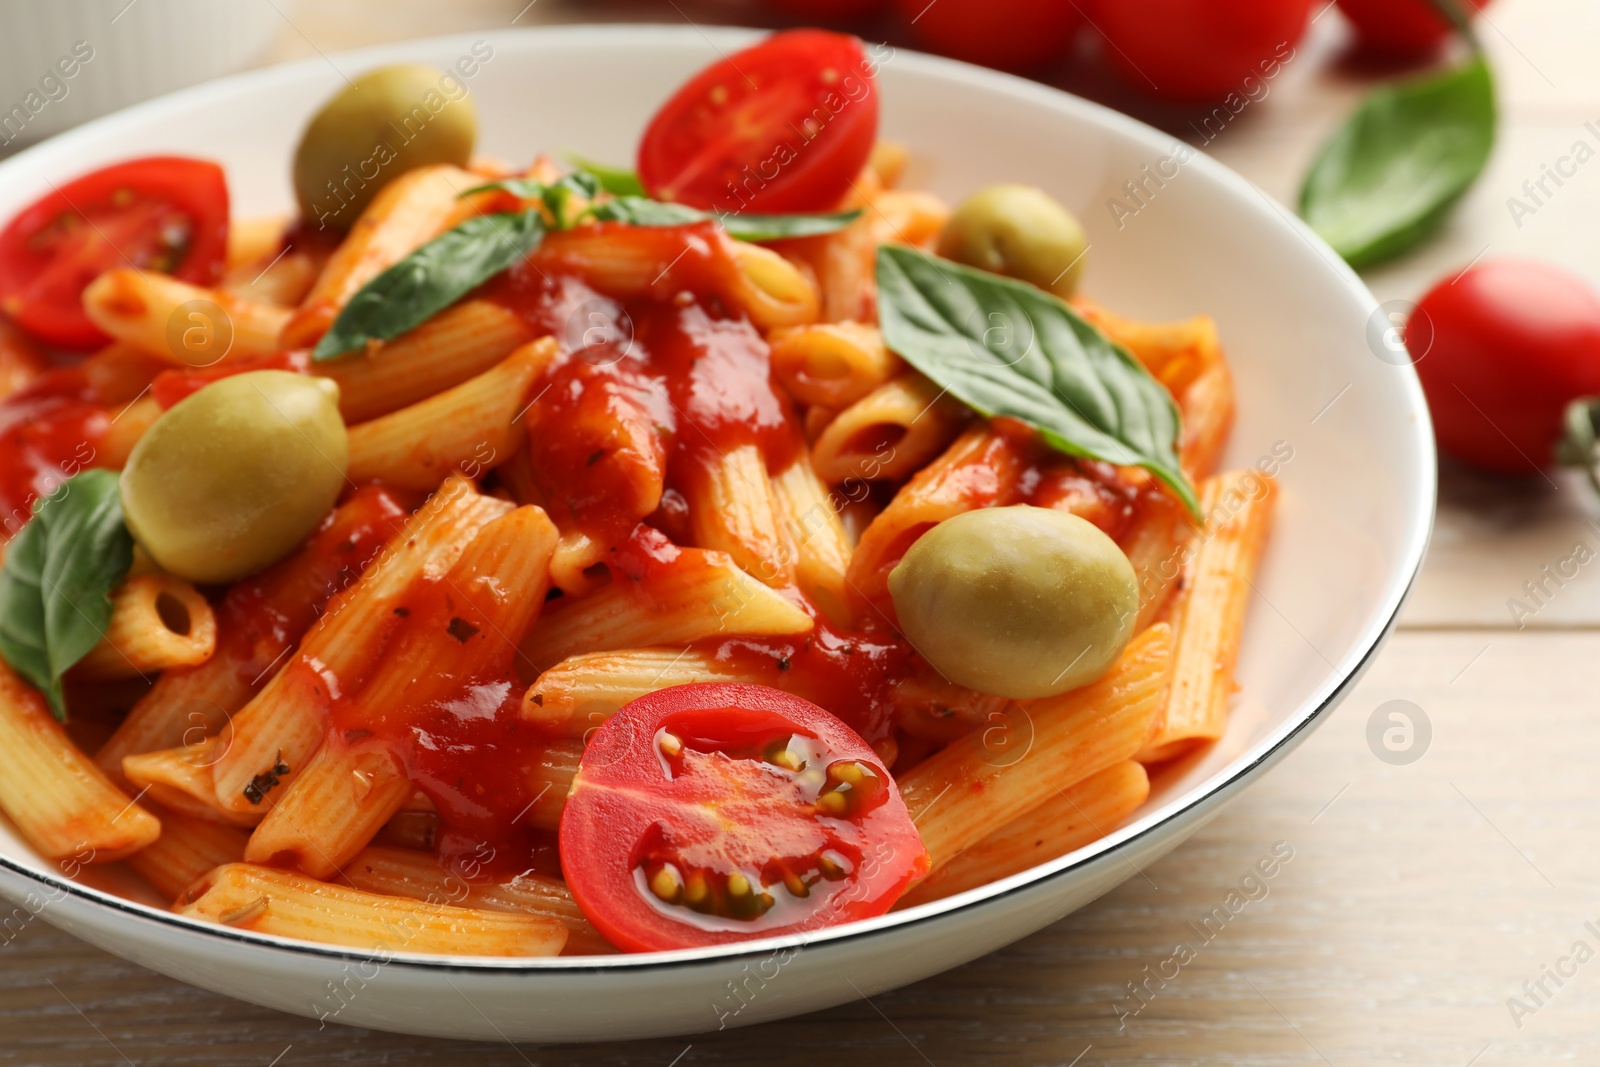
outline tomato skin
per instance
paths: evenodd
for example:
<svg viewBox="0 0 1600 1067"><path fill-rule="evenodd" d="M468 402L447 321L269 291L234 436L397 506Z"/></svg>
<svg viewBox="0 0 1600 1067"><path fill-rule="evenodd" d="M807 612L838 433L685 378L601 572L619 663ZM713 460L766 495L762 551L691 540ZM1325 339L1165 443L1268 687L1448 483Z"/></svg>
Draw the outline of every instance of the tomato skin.
<svg viewBox="0 0 1600 1067"><path fill-rule="evenodd" d="M611 942L627 951L655 951L704 946L803 932L885 913L912 882L927 873L929 860L892 778L868 745L831 714L798 697L762 685L690 684L657 691L626 705L592 735L566 802L559 830L562 870L581 909ZM668 855L686 872L709 858L719 871L753 871L778 902L757 919L698 913L681 904L664 904L646 889L642 870L657 856ZM852 762L869 768L879 781L856 811L833 818L822 813L813 793L797 792L802 775L741 752L789 736L813 745L818 769ZM813 878L804 897L791 894L771 869L805 870L804 861L822 856L842 859L847 871L840 880ZM682 741L681 762L674 764L661 738Z"/></svg>
<svg viewBox="0 0 1600 1067"><path fill-rule="evenodd" d="M89 319L81 307L82 288L107 269L124 266L164 270L182 280L209 287L220 278L225 259L229 216L228 193L224 173L216 163L183 157L146 157L108 166L55 188L15 216L0 234L0 309L36 338L65 348L90 349L110 340ZM163 242L174 226L182 231L182 245L175 248ZM174 265L164 261L172 255L181 256Z"/></svg>
<svg viewBox="0 0 1600 1067"><path fill-rule="evenodd" d="M1452 33L1452 26L1433 6L1430 0L1337 0L1341 12L1354 27L1360 46L1370 52L1399 57L1421 57L1435 50ZM1464 0L1473 13L1487 6L1490 0Z"/></svg>
<svg viewBox="0 0 1600 1067"><path fill-rule="evenodd" d="M701 71L680 88L653 117L641 141L638 157L639 177L653 196L706 210L784 213L828 210L839 203L867 161L877 134L879 107L874 64L856 37L819 30L785 30Z"/></svg>
<svg viewBox="0 0 1600 1067"><path fill-rule="evenodd" d="M863 18L877 13L887 6L887 0L766 0L767 6L783 14L818 22L845 21Z"/></svg>
<svg viewBox="0 0 1600 1067"><path fill-rule="evenodd" d="M1033 69L1062 57L1068 52L1084 18L1078 6L1063 0L936 0L897 0L897 8L924 46L943 55L996 68L1019 71Z"/></svg>
<svg viewBox="0 0 1600 1067"><path fill-rule="evenodd" d="M1130 86L1153 96L1183 102L1214 102L1248 85L1247 79L1263 80L1275 77L1282 65L1291 60L1308 24L1313 0L1115 0L1097 7L1096 24L1106 39L1105 53Z"/></svg>
<svg viewBox="0 0 1600 1067"><path fill-rule="evenodd" d="M1530 475L1554 462L1553 448L1562 435L1565 404L1576 397L1600 394L1600 297L1583 279L1559 267L1534 261L1508 259L1485 261L1458 275L1449 275L1425 295L1414 310L1407 334L1415 334L1423 323L1431 327L1433 339L1426 351L1411 353L1431 409L1436 437L1443 452L1490 471Z"/></svg>

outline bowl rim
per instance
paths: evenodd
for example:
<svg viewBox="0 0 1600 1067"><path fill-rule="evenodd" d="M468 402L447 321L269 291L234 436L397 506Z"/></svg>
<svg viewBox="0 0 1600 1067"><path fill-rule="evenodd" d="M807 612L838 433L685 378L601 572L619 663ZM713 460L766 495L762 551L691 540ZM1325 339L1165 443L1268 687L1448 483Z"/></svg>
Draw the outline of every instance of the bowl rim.
<svg viewBox="0 0 1600 1067"><path fill-rule="evenodd" d="M1396 383L1409 410L1419 489L1407 513L1399 567L1407 576L1387 587L1372 620L1352 642L1351 649L1314 693L1273 730L1206 779L1141 818L1084 847L1031 868L951 896L871 918L794 934L671 951L593 956L511 957L436 955L336 946L221 926L146 905L0 855L0 870L73 898L88 908L119 912L141 923L250 948L301 954L334 962L382 964L426 971L493 974L557 974L631 972L732 963L793 948L837 944L977 911L1006 897L1047 885L1106 859L1243 786L1295 746L1349 692L1385 642L1420 572L1433 526L1437 488L1437 461L1429 412L1414 368L1401 365ZM394 61L483 39L545 41L563 48L594 48L624 40L663 44L738 48L773 31L761 29L630 22L590 23L489 30L416 38L319 55L215 79L113 112L35 144L0 163L0 177L37 159L95 144L102 133L134 118L156 119L218 89L246 92L301 80L307 72L345 60L355 64ZM891 54L914 71L1047 105L1157 151L1167 151L1178 139L1129 116L1040 82L896 46ZM1308 225L1243 176L1198 149L1187 165L1243 199L1250 194L1314 249L1351 295L1376 308L1379 303L1359 277Z"/></svg>

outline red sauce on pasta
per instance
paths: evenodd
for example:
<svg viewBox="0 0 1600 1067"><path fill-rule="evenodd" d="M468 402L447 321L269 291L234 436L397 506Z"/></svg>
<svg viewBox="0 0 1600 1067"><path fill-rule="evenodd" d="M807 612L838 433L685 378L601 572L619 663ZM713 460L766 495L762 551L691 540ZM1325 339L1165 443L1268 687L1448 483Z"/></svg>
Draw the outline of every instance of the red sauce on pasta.
<svg viewBox="0 0 1600 1067"><path fill-rule="evenodd" d="M529 413L532 476L559 526L575 525L606 544L620 543L638 520L655 510L663 488L677 486L734 449L751 444L760 448L770 471L783 470L796 456L803 441L793 406L773 379L768 348L758 331L741 315L729 311L715 295L719 279L737 270L727 259L723 238L710 224L664 228L599 227L614 247L625 237L652 266L636 280L643 293L604 295L596 288L606 271L583 259L561 235L485 289L487 295L523 315L537 331L556 335L566 353L533 388L536 398Z"/></svg>
<svg viewBox="0 0 1600 1067"><path fill-rule="evenodd" d="M48 372L0 403L0 520L5 538L15 534L28 519L34 502L51 494L65 479L94 464L115 412L98 401L83 369L63 368Z"/></svg>

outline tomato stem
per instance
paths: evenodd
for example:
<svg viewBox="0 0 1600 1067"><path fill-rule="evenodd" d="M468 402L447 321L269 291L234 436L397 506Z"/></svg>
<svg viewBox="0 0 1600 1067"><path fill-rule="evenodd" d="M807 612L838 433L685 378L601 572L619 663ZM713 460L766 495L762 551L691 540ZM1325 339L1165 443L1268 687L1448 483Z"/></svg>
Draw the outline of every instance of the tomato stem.
<svg viewBox="0 0 1600 1067"><path fill-rule="evenodd" d="M1595 491L1600 495L1600 458L1597 454L1597 447L1600 443L1600 397L1581 397L1569 402L1564 415L1565 433L1557 445L1556 453L1559 464L1583 469Z"/></svg>

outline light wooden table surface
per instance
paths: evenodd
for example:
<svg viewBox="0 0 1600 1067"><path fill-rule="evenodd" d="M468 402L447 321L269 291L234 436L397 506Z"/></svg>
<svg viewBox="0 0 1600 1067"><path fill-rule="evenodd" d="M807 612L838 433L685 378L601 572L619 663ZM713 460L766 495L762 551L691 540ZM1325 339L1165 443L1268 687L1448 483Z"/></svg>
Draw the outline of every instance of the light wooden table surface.
<svg viewBox="0 0 1600 1067"><path fill-rule="evenodd" d="M696 1038L573 1048L452 1044L313 1024L187 987L104 954L37 922L0 953L0 1065L548 1064L678 1065L818 1062L819 1056L885 1065L1356 1064L1394 1063L1488 1067L1555 1062L1600 1063L1600 962L1587 961L1519 1019L1506 1002L1582 943L1600 953L1600 894L1600 791L1589 746L1600 680L1600 566L1585 569L1518 631L1506 602L1580 541L1600 547L1600 509L1577 479L1512 486L1447 466L1433 551L1400 628L1363 683L1301 750L1176 852L1065 921L992 956L908 988L793 1021ZM1600 141L1583 123L1600 119L1600 6L1589 0L1497 0L1482 31L1501 79L1504 130L1492 166L1437 242L1368 278L1381 299L1415 298L1434 278L1481 255L1529 255L1559 261L1600 282L1600 165L1582 171L1519 229L1504 202L1577 140ZM1209 149L1286 203L1318 142L1351 107L1368 77L1339 62L1343 29L1329 11L1283 77ZM736 18L736 4L480 0L457 3L280 3L287 16L281 57L446 31L587 18ZM1295 850L1280 876L1137 1013L1119 1021L1114 1002L1133 1008L1126 986L1154 970L1277 841ZM1412 700L1431 718L1434 740L1419 763L1390 767L1365 742L1367 718L1387 699ZM1115 94L1109 102L1170 125L1182 119ZM1088 79L1067 69L1058 81L1082 92Z"/></svg>

